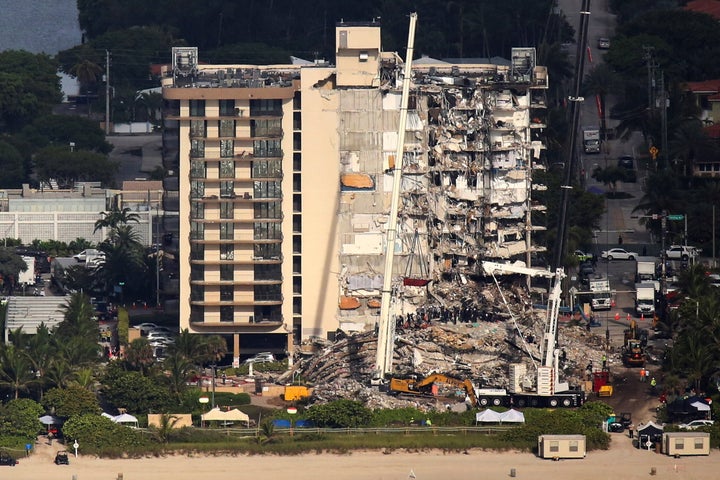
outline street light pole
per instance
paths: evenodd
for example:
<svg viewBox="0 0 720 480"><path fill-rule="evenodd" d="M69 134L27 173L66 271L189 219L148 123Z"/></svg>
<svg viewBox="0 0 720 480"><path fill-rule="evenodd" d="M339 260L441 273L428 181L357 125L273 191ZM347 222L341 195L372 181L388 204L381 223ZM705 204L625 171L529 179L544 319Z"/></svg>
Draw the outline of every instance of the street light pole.
<svg viewBox="0 0 720 480"><path fill-rule="evenodd" d="M155 245L156 253L155 251L156 261L156 307L159 311L160 307L160 249L159 226L159 206L156 206L156 216L155 220L156 226L155 232L156 232Z"/></svg>

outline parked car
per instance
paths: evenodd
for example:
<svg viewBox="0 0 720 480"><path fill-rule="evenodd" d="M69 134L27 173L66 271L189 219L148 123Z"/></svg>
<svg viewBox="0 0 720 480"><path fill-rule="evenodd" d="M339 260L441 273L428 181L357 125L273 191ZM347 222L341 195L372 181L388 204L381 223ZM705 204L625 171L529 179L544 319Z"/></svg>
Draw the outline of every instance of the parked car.
<svg viewBox="0 0 720 480"><path fill-rule="evenodd" d="M157 340L168 341L172 341L172 339L170 335L166 333L162 332L160 332L152 331L148 333L147 337L146 337L148 341L152 343L152 342Z"/></svg>
<svg viewBox="0 0 720 480"><path fill-rule="evenodd" d="M610 47L610 39L605 37L602 37L598 38L597 48L600 49L609 49Z"/></svg>
<svg viewBox="0 0 720 480"><path fill-rule="evenodd" d="M714 424L714 420L698 419L697 420L693 420L689 422L678 425L678 428L685 430L694 430L698 428L711 426Z"/></svg>
<svg viewBox="0 0 720 480"><path fill-rule="evenodd" d="M622 248L614 248L607 251L603 251L601 254L601 258L611 261L615 259L620 260L637 260L637 253L633 252L629 252Z"/></svg>
<svg viewBox="0 0 720 480"><path fill-rule="evenodd" d="M253 363L267 363L276 361L274 355L270 352L261 352L243 362L246 364Z"/></svg>
<svg viewBox="0 0 720 480"><path fill-rule="evenodd" d="M634 157L630 155L623 155L618 158L618 167L624 168L627 169L634 169Z"/></svg>
<svg viewBox="0 0 720 480"><path fill-rule="evenodd" d="M69 465L69 457L67 451L62 450L57 452L55 457L54 462L57 465Z"/></svg>
<svg viewBox="0 0 720 480"><path fill-rule="evenodd" d="M8 454L4 452L0 452L0 465L11 466L15 466L17 463L16 459Z"/></svg>
<svg viewBox="0 0 720 480"><path fill-rule="evenodd" d="M694 258L700 254L701 250L691 246L677 245L673 245L665 251L667 260L668 259L688 261L689 259Z"/></svg>
<svg viewBox="0 0 720 480"><path fill-rule="evenodd" d="M167 336L176 335L178 331L173 331L172 329L165 327L161 326L157 326L153 328L152 328L149 333L159 333L163 334Z"/></svg>
<svg viewBox="0 0 720 480"><path fill-rule="evenodd" d="M147 334L158 327L156 324L152 323L140 323L142 324L135 325L133 328L140 330L142 334Z"/></svg>

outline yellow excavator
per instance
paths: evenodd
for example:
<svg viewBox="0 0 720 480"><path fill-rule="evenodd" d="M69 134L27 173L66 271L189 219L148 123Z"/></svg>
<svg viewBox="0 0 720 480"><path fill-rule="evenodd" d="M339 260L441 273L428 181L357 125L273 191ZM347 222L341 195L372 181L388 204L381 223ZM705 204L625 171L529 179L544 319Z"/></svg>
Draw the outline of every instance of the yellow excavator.
<svg viewBox="0 0 720 480"><path fill-rule="evenodd" d="M432 396L432 386L436 383L451 385L460 389L464 390L471 401L473 406L479 405L475 389L471 381L467 379L463 380L451 377L441 374L433 374L419 380L415 379L405 379L391 378L389 386L389 393L397 395L402 394L425 396Z"/></svg>

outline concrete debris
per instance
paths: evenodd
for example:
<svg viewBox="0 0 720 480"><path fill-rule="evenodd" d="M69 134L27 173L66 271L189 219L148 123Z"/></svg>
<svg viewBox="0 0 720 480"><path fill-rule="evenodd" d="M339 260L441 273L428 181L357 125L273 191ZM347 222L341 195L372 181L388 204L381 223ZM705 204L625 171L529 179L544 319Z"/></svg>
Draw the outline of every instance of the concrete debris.
<svg viewBox="0 0 720 480"><path fill-rule="evenodd" d="M498 310L486 320L480 320L477 315L470 321L462 321L451 307L424 310L422 314L408 315L405 322L396 325L393 366L397 377L416 376L420 378L433 373L442 373L457 378L470 378L478 388L508 388L508 364L524 362L531 373L540 362L540 352L545 310L534 308L527 293L517 286L503 287L503 293L512 310L503 314ZM304 345L292 371L285 374L279 379L279 383L288 382L295 378L303 378L314 386L312 402L324 402L345 398L358 399L371 408L389 408L409 406L425 409L439 408L448 408L443 399L420 397L393 397L370 384L374 371L377 337L374 331L348 335L338 330L334 342L315 340ZM605 345L605 338L587 330L586 326L567 316L560 319L558 338L561 378L573 385L584 385L588 362L600 369ZM488 285L476 303L504 306L495 285ZM608 354L608 363L620 362L620 356L616 351ZM451 315L437 315L450 309Z"/></svg>

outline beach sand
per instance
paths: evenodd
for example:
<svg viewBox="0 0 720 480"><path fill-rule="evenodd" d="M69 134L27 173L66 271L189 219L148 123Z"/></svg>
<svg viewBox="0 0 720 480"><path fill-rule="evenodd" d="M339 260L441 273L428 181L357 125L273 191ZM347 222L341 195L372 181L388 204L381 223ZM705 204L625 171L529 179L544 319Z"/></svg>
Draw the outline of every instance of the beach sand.
<svg viewBox="0 0 720 480"><path fill-rule="evenodd" d="M720 479L720 454L716 450L709 456L675 458L653 452L638 450L632 447L626 434L612 434L613 441L608 451L589 452L585 459L552 461L541 459L530 453L470 450L466 453L445 454L439 451L381 453L364 451L345 454L312 454L293 456L172 456L156 458L106 460L80 455L77 459L71 454L69 467L53 465L54 452L63 448L59 445L48 446L41 441L31 458L22 458L16 467L0 467L0 477L16 480L57 479L94 480L117 480L121 474L123 480L191 480L212 478L225 479L234 478L306 480L331 479L335 480L378 479L396 480L412 478L449 480L462 479L503 479L511 477L511 468L518 479L549 480L611 479L625 480L641 479ZM654 476L650 474L652 467L657 472Z"/></svg>

